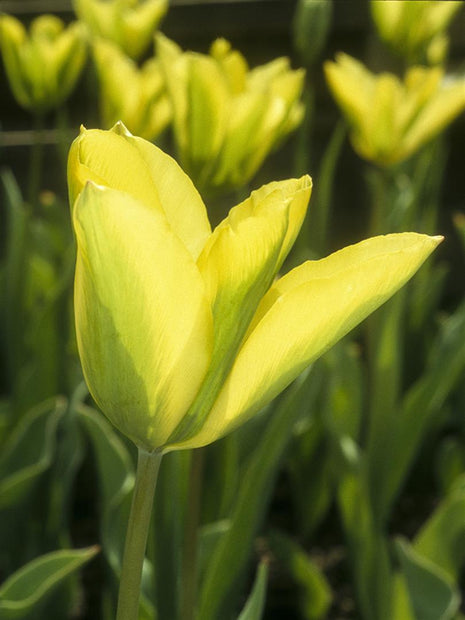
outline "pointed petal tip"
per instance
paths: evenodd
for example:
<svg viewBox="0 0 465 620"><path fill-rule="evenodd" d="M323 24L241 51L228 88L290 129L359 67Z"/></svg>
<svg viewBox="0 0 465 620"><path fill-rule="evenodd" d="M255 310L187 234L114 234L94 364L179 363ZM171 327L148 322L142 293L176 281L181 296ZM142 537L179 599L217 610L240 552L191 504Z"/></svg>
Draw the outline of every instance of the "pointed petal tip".
<svg viewBox="0 0 465 620"><path fill-rule="evenodd" d="M310 188L313 186L313 182L312 178L309 174L305 174L299 179L306 188Z"/></svg>
<svg viewBox="0 0 465 620"><path fill-rule="evenodd" d="M91 192L101 192L109 189L108 187L97 183L93 181L88 179L85 183L83 190L87 193Z"/></svg>
<svg viewBox="0 0 465 620"><path fill-rule="evenodd" d="M121 120L120 120L115 123L115 125L109 130L112 132L122 136L133 137L133 135L127 128Z"/></svg>

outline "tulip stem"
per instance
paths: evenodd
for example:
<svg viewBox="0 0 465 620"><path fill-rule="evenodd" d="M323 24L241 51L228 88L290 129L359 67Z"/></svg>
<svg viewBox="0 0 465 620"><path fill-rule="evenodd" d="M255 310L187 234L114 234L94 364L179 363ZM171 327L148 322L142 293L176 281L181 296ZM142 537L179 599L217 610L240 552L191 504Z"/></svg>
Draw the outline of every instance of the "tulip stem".
<svg viewBox="0 0 465 620"><path fill-rule="evenodd" d="M33 141L31 149L31 153L29 169L28 190L29 191L28 198L29 203L33 209L37 208L42 173L43 147L43 133L44 122L42 114L37 113L34 117L34 124Z"/></svg>
<svg viewBox="0 0 465 620"><path fill-rule="evenodd" d="M116 620L138 620L141 577L155 490L162 454L158 452L150 453L139 448L135 486L134 490L126 537L121 576Z"/></svg>
<svg viewBox="0 0 465 620"><path fill-rule="evenodd" d="M186 518L183 549L182 567L181 620L192 620L195 616L196 601L197 567L197 543L200 508L204 454L204 450L201 448L192 450L189 479L188 502L188 510Z"/></svg>

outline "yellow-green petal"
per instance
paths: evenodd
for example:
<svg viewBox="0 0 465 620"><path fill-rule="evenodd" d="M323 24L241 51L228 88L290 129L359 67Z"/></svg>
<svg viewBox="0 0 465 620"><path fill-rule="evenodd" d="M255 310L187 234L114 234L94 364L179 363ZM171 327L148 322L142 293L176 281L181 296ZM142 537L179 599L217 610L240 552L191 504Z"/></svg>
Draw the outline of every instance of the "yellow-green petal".
<svg viewBox="0 0 465 620"><path fill-rule="evenodd" d="M336 62L329 61L324 64L324 68L326 79L335 99L346 114L353 123L363 125L366 119L371 113L371 101L373 97L375 86L375 80L373 75L358 61L346 54L337 54Z"/></svg>
<svg viewBox="0 0 465 620"><path fill-rule="evenodd" d="M179 428L170 439L170 443L194 434L202 425L228 373L252 318L263 296L270 286L274 277L297 235L305 213L311 190L311 179L306 176L298 179L272 183L251 194L249 198L231 210L229 216L215 229L198 260L198 265L206 286L207 295L213 311L215 339L211 367L193 405Z"/></svg>
<svg viewBox="0 0 465 620"><path fill-rule="evenodd" d="M85 378L95 400L112 422L138 445L150 450L160 448L186 412L198 391L210 362L213 333L211 311L204 293L203 281L191 256L173 232L162 214L148 208L127 194L88 183L76 203L74 210L74 223L78 247L75 287L75 307L77 340Z"/></svg>
<svg viewBox="0 0 465 620"><path fill-rule="evenodd" d="M220 69L220 65L212 58L198 54L189 54L188 59L187 70L188 74L187 93L189 104L187 119L188 141L190 145L188 156L183 154L183 160L202 186L210 173L210 168L214 165L225 136L229 113L230 96L228 90L228 85L224 74Z"/></svg>
<svg viewBox="0 0 465 620"><path fill-rule="evenodd" d="M100 84L101 113L105 127L109 128L119 121L123 122L130 132L148 140L152 140L167 127L171 117L171 108L165 93L163 77L158 61L154 58L148 59L140 69L118 46L104 39L97 39L93 46L94 59ZM121 88L121 83L125 83L125 88Z"/></svg>
<svg viewBox="0 0 465 620"><path fill-rule="evenodd" d="M211 230L204 203L191 181L174 160L154 145L142 139L131 135L122 124L117 124L111 131L91 130L83 130L72 146L69 154L68 176L71 206L87 181L91 181L129 194L150 208L164 213L172 228L196 259L210 234Z"/></svg>
<svg viewBox="0 0 465 620"><path fill-rule="evenodd" d="M139 59L146 51L152 41L154 31L158 28L161 21L168 9L168 0L147 0L140 3L133 8L126 11L124 22L121 24L123 36L121 42L124 50L134 59Z"/></svg>
<svg viewBox="0 0 465 620"><path fill-rule="evenodd" d="M25 46L26 32L20 21L13 17L8 15L0 15L0 44L5 68L12 91L19 104L26 108L31 107L31 98L27 82L24 79L20 51Z"/></svg>
<svg viewBox="0 0 465 620"><path fill-rule="evenodd" d="M441 238L408 233L373 238L346 248L320 261L308 261L282 278L271 288L258 309L247 338L238 355L231 371L201 431L193 438L179 447L201 446L215 440L248 419L287 386L307 366L390 297L410 278L439 243Z"/></svg>
<svg viewBox="0 0 465 620"><path fill-rule="evenodd" d="M435 95L424 106L421 113L416 118L409 128L404 137L402 145L402 155L406 157L438 134L460 114L465 107L465 80L460 79L456 80L452 80L440 87Z"/></svg>

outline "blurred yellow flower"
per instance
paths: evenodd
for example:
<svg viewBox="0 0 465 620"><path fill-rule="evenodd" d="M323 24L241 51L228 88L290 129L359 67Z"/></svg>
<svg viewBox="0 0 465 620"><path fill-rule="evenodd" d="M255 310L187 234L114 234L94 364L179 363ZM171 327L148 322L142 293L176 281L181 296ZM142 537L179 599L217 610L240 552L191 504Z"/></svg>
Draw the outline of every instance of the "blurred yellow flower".
<svg viewBox="0 0 465 620"><path fill-rule="evenodd" d="M403 82L392 73L373 74L360 62L345 54L338 54L336 62L329 61L325 63L326 78L333 95L349 123L353 147L360 156L381 166L391 166L408 158L427 142L437 135L461 113L465 107L465 80L445 78L442 68L412 67L407 71Z"/></svg>
<svg viewBox="0 0 465 620"><path fill-rule="evenodd" d="M86 58L86 39L84 27L76 22L66 27L58 17L51 15L41 15L33 21L28 34L21 22L12 16L4 15L0 17L0 44L7 76L14 95L19 104L26 109L41 113L57 107L67 98L75 86L83 68Z"/></svg>
<svg viewBox="0 0 465 620"><path fill-rule="evenodd" d="M94 41L93 50L94 58L100 85L100 98L102 118L105 126L110 129L119 119L127 126L130 131L148 140L153 140L166 128L171 119L171 107L165 90L163 77L158 61L154 58L147 60L144 65L140 68L115 45L102 39Z"/></svg>
<svg viewBox="0 0 465 620"><path fill-rule="evenodd" d="M140 447L148 451L198 447L214 441L247 420L286 387L308 365L400 288L411 277L441 239L409 233L373 238L316 261L308 261L273 282L302 225L311 191L309 176L267 184L231 210L228 217L211 231L204 204L189 178L170 157L151 144L130 134L121 123L109 131L83 130L71 147L69 162L69 186L74 228L78 245L75 284L75 308L77 339L84 375L92 395L107 417Z"/></svg>
<svg viewBox="0 0 465 620"><path fill-rule="evenodd" d="M405 57L411 63L420 63L426 61L430 64L440 64L445 58L448 46L448 39L445 32L449 24L464 2L458 1L419 1L411 2L391 0L371 0L371 12L378 31L381 38L399 54Z"/></svg>
<svg viewBox="0 0 465 620"><path fill-rule="evenodd" d="M214 42L208 55L182 51L175 43L158 34L157 49L173 108L173 126L178 155L184 168L193 179L199 189L211 192L238 187L247 183L260 167L267 155L281 143L283 139L299 125L303 116L303 105L300 100L305 75L303 70L291 71L288 58L280 58L251 70L242 54L232 49L227 40L219 39Z"/></svg>
<svg viewBox="0 0 465 620"><path fill-rule="evenodd" d="M168 8L168 0L73 0L74 9L79 18L87 25L92 35L107 39L118 45L127 55L134 59L140 59L151 44L154 32L159 25Z"/></svg>

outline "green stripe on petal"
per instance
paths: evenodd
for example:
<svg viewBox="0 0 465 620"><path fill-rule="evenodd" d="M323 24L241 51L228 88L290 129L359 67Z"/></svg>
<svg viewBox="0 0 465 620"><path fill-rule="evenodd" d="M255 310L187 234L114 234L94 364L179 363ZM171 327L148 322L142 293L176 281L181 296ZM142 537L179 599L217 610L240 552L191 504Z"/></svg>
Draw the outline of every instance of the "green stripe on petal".
<svg viewBox="0 0 465 620"><path fill-rule="evenodd" d="M174 233L178 235L192 255L196 259L211 232L205 205L190 179L173 159L151 143L140 138L132 136L120 122L110 131L94 130L83 130L70 149L68 173L70 192L70 204L72 205L85 184L89 180L102 185L125 192L152 209L164 213Z"/></svg>
<svg viewBox="0 0 465 620"><path fill-rule="evenodd" d="M272 287L261 303L248 336L239 353L229 376L200 432L189 441L175 447L197 447L214 441L248 419L286 387L300 372L389 298L410 278L439 243L442 238L409 233L373 238L346 248L320 261L308 261L282 278Z"/></svg>
<svg viewBox="0 0 465 620"><path fill-rule="evenodd" d="M150 209L127 194L88 183L75 205L74 222L78 246L78 256L75 285L75 305L77 338L84 374L91 393L104 413L121 431L146 450L153 450L161 447L191 405L202 382L210 362L213 333L211 311L205 296L202 278L191 256L173 232L162 214Z"/></svg>

